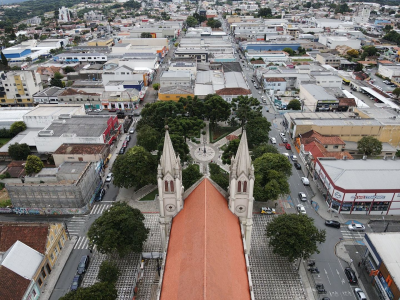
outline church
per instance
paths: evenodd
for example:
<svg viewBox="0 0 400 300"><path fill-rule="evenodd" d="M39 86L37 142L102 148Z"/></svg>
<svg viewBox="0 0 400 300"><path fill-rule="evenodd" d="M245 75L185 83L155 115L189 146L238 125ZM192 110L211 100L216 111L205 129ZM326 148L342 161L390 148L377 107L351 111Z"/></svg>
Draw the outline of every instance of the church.
<svg viewBox="0 0 400 300"><path fill-rule="evenodd" d="M157 171L158 191L158 197L160 212L159 220L161 232L161 240L164 257L157 294L157 299L165 300L180 299L241 300L254 299L249 263L250 244L253 225L252 213L253 209L254 170L249 152L245 130L243 132L236 156L232 158L230 168L228 193L206 176L201 179L186 191L182 185L182 169L180 159L174 151L168 130L166 130L163 151Z"/></svg>

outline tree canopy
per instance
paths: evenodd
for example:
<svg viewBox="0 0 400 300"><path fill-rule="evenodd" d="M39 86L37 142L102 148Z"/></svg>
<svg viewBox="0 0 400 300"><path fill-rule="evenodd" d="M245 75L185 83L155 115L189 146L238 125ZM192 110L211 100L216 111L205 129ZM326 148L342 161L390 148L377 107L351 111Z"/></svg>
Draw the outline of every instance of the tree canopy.
<svg viewBox="0 0 400 300"><path fill-rule="evenodd" d="M149 231L144 224L144 217L140 210L130 207L126 202L115 202L110 209L106 210L91 226L87 234L91 245L96 245L97 249L100 253L107 254L113 253L115 251L122 257L131 252L140 253L143 249L143 244L147 239Z"/></svg>
<svg viewBox="0 0 400 300"><path fill-rule="evenodd" d="M220 28L222 25L220 21L218 20L213 19L215 18L210 18L209 20L208 18L206 25L212 28Z"/></svg>
<svg viewBox="0 0 400 300"><path fill-rule="evenodd" d="M287 107L288 110L301 110L301 102L298 100L296 99L294 99L290 101Z"/></svg>
<svg viewBox="0 0 400 300"><path fill-rule="evenodd" d="M149 32L142 32L141 34L141 38L152 38L152 34Z"/></svg>
<svg viewBox="0 0 400 300"><path fill-rule="evenodd" d="M199 170L199 166L195 164L190 164L187 168L183 169L182 174L183 185L185 189L186 190L187 190L203 176L200 172Z"/></svg>
<svg viewBox="0 0 400 300"><path fill-rule="evenodd" d="M187 98L183 98L183 97L179 99L179 103L183 105L185 113L190 117L197 117L200 119L204 119L205 113L205 105L203 100L201 100L196 96L193 97L189 96Z"/></svg>
<svg viewBox="0 0 400 300"><path fill-rule="evenodd" d="M177 155L179 155L181 162L185 162L189 160L190 155L190 151L188 146L184 139L182 135L170 133L170 137L174 150ZM158 161L162 153L164 142L164 135L160 141L158 148Z"/></svg>
<svg viewBox="0 0 400 300"><path fill-rule="evenodd" d="M359 153L366 155L379 155L382 151L382 142L381 142L377 139L371 136L366 136L362 138L357 142L357 148Z"/></svg>
<svg viewBox="0 0 400 300"><path fill-rule="evenodd" d="M266 143L262 143L253 149L252 154L252 159L253 161L264 154L267 153L279 154L279 153L278 149L274 146L270 144Z"/></svg>
<svg viewBox="0 0 400 300"><path fill-rule="evenodd" d="M223 153L222 156L222 162L225 164L230 164L232 156L236 156L236 155L240 141L239 139L235 139L235 140L230 141Z"/></svg>
<svg viewBox="0 0 400 300"><path fill-rule="evenodd" d="M35 173L39 173L42 169L44 166L43 162L40 159L40 158L34 155L29 155L27 158L27 160L25 166L25 170L28 175Z"/></svg>
<svg viewBox="0 0 400 300"><path fill-rule="evenodd" d="M72 291L68 292L65 296L61 297L60 300L73 300L94 299L109 300L113 300L117 299L118 295L117 291L114 284L112 284L105 282L98 282L87 288L80 287L76 291Z"/></svg>
<svg viewBox="0 0 400 300"><path fill-rule="evenodd" d="M236 116L239 120L242 126L250 119L256 117L261 117L262 113L261 112L262 108L261 104L257 98L245 96L238 96L237 98L233 98L231 104L233 113L234 111L236 115Z"/></svg>
<svg viewBox="0 0 400 300"><path fill-rule="evenodd" d="M157 164L155 158L146 150L143 147L137 146L131 148L123 155L118 155L113 165L112 170L114 177L113 184L119 187L128 188L134 187L132 188L138 189L148 184L154 184L156 181L156 174Z"/></svg>
<svg viewBox="0 0 400 300"><path fill-rule="evenodd" d="M184 108L182 103L173 101L158 101L154 103L149 103L145 105L141 112L141 118L137 125L137 130L140 130L141 126L148 125L161 132L163 131L165 125L168 118L175 118L179 115L182 115L184 112Z"/></svg>
<svg viewBox="0 0 400 300"><path fill-rule="evenodd" d="M259 145L268 141L270 129L271 129L271 123L265 118L261 116L257 117L255 117L248 120L245 127L246 128L247 136L248 143L250 148L253 148Z"/></svg>
<svg viewBox="0 0 400 300"><path fill-rule="evenodd" d="M187 138L195 137L200 135L200 130L206 126L204 122L196 117L178 117L176 118L171 120L168 125L170 129L170 132L174 134L183 136L185 142Z"/></svg>
<svg viewBox="0 0 400 300"><path fill-rule="evenodd" d="M268 17L272 16L272 10L269 8L260 8L258 11L258 17Z"/></svg>
<svg viewBox="0 0 400 300"><path fill-rule="evenodd" d="M98 274L97 278L102 282L106 282L114 284L117 282L120 275L120 272L117 265L114 262L105 260L101 263Z"/></svg>
<svg viewBox="0 0 400 300"><path fill-rule="evenodd" d="M16 136L19 133L25 130L26 130L27 126L26 125L23 121L16 121L18 122L14 122L10 127L10 134L11 132L12 136Z"/></svg>
<svg viewBox="0 0 400 300"><path fill-rule="evenodd" d="M221 97L217 95L207 95L205 99L205 116L209 119L211 128L214 128L217 122L223 122L227 121L231 113L231 108L229 103L227 102Z"/></svg>
<svg viewBox="0 0 400 300"><path fill-rule="evenodd" d="M192 16L188 16L186 20L186 23L188 27L194 27L198 24L198 20Z"/></svg>
<svg viewBox="0 0 400 300"><path fill-rule="evenodd" d="M26 143L20 144L16 143L9 146L8 152L10 156L13 160L26 160L27 158L31 153L31 151L29 147Z"/></svg>
<svg viewBox="0 0 400 300"><path fill-rule="evenodd" d="M392 94L396 96L398 99L400 95L400 88L398 87L396 87L392 92Z"/></svg>
<svg viewBox="0 0 400 300"><path fill-rule="evenodd" d="M269 244L273 249L273 253L277 254L288 259L291 262L297 259L308 259L313 253L319 253L318 245L325 242L326 236L326 230L319 230L314 224L314 220L306 215L300 214L284 214L275 218L267 225L266 232L267 237L269 240Z"/></svg>
<svg viewBox="0 0 400 300"><path fill-rule="evenodd" d="M137 146L141 146L147 150L147 151L151 152L158 149L158 147L160 140L161 136L160 132L149 125L148 126L147 124L139 128L137 131Z"/></svg>
<svg viewBox="0 0 400 300"><path fill-rule="evenodd" d="M287 47L282 50L286 52L290 55L288 56L293 56L295 53L296 52L292 49L288 47Z"/></svg>
<svg viewBox="0 0 400 300"><path fill-rule="evenodd" d="M213 163L209 163L208 166L209 166L210 178L216 183L223 189L224 189L226 192L229 186L229 174L223 170L222 170L218 164Z"/></svg>

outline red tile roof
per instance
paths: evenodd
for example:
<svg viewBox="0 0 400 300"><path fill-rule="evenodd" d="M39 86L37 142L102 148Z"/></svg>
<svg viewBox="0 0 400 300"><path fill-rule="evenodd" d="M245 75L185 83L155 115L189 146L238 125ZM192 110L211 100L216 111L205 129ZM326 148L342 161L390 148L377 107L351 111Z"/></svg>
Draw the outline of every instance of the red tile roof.
<svg viewBox="0 0 400 300"><path fill-rule="evenodd" d="M0 266L0 299L5 300L21 300L23 297L31 281L23 277L3 266Z"/></svg>
<svg viewBox="0 0 400 300"><path fill-rule="evenodd" d="M312 130L309 131L303 134L301 134L301 143L304 144L308 144L314 141L316 141L322 144L323 145L345 145L345 142L338 136L326 136L322 135L316 131Z"/></svg>
<svg viewBox="0 0 400 300"><path fill-rule="evenodd" d="M108 152L106 148L110 147L109 146L108 144L76 144L64 143L52 154L86 154L84 155L91 154L99 154L103 153Z"/></svg>
<svg viewBox="0 0 400 300"><path fill-rule="evenodd" d="M265 61L263 60L253 60L255 61L250 61L251 64L265 64Z"/></svg>
<svg viewBox="0 0 400 300"><path fill-rule="evenodd" d="M196 189L186 198L183 209L173 219L169 242L160 300L184 299L197 300L203 299L214 300L243 300L250 299L250 293L239 220L229 209L227 201L208 179L204 179Z"/></svg>
<svg viewBox="0 0 400 300"><path fill-rule="evenodd" d="M345 151L327 151L324 146L319 143L315 141L311 143L304 146L305 151L307 151L311 152L314 159L322 157L333 157L337 159L343 159L345 155L347 159L353 159L352 155L349 152Z"/></svg>
<svg viewBox="0 0 400 300"><path fill-rule="evenodd" d="M34 249L42 254L45 254L47 240L49 228L48 224L34 223L14 223L0 222L0 252L5 252L18 240L30 247Z"/></svg>
<svg viewBox="0 0 400 300"><path fill-rule="evenodd" d="M216 94L221 96L224 95L250 95L251 93L251 91L247 89L241 88L224 88L219 90L218 91L217 89Z"/></svg>
<svg viewBox="0 0 400 300"><path fill-rule="evenodd" d="M357 107L356 103L355 99L351 98L338 98L339 100L339 106Z"/></svg>

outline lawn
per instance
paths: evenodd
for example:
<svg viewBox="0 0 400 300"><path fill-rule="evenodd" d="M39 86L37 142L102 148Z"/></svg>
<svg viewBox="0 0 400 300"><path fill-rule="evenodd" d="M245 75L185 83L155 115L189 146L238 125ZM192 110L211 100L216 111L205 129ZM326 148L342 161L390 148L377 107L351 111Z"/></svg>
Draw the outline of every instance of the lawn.
<svg viewBox="0 0 400 300"><path fill-rule="evenodd" d="M239 128L240 127L226 127L216 126L212 131L210 127L210 142L213 143L223 138Z"/></svg>
<svg viewBox="0 0 400 300"><path fill-rule="evenodd" d="M156 198L155 197L158 193L158 189L155 189L155 190L146 195L139 200L140 201L152 201Z"/></svg>
<svg viewBox="0 0 400 300"><path fill-rule="evenodd" d="M5 145L7 143L12 139L10 138L0 138L0 143L1 145Z"/></svg>

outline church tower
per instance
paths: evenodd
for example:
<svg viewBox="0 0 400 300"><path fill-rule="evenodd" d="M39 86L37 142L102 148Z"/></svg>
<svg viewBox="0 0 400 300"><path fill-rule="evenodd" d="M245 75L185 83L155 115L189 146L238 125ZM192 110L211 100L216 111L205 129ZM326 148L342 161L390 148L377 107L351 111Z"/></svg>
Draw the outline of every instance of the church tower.
<svg viewBox="0 0 400 300"><path fill-rule="evenodd" d="M239 217L241 225L244 230L246 247L246 253L250 253L251 240L251 236L253 224L252 216L254 197L253 199L254 183L255 178L254 175L254 169L249 152L247 140L246 131L243 129L241 140L235 157L232 158L230 169L229 200L229 210Z"/></svg>
<svg viewBox="0 0 400 300"><path fill-rule="evenodd" d="M163 251L166 251L167 241L171 227L172 218L183 208L183 203L182 196L184 190L182 184L182 170L179 156L176 156L168 131L168 126L166 129L163 150L158 167L158 173L157 177L158 185L158 195L160 214L160 223L162 247Z"/></svg>

